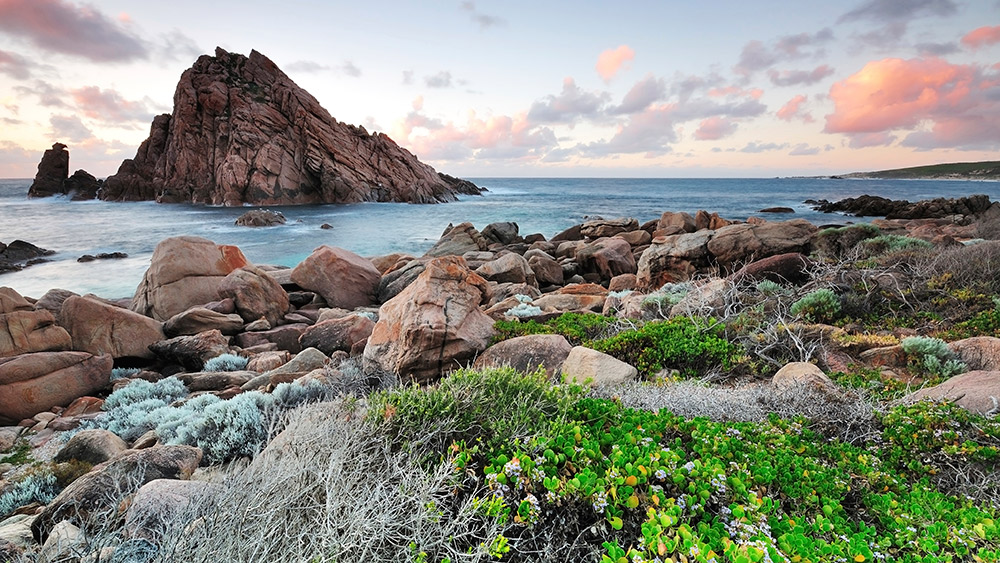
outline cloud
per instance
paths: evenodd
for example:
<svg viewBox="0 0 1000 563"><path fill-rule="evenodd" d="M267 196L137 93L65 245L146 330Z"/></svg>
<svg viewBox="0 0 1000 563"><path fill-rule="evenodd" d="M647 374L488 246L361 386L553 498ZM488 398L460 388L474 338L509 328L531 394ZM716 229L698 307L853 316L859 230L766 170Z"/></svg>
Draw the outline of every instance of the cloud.
<svg viewBox="0 0 1000 563"><path fill-rule="evenodd" d="M814 121L812 115L804 110L802 106L807 100L807 96L799 94L790 100L775 113L778 118L786 121L790 121L796 118L808 123Z"/></svg>
<svg viewBox="0 0 1000 563"><path fill-rule="evenodd" d="M871 138L862 138L857 134L880 133L886 134L898 130L914 131L904 142L909 146L967 148L987 148L1000 146L1000 139L994 131L1000 130L1000 75L991 75L978 66L951 64L939 58L923 59L885 59L868 63L862 70L831 87L830 96L834 103L834 112L826 117L825 133L846 133L860 143L872 142ZM884 141L889 135L884 135L876 140Z"/></svg>
<svg viewBox="0 0 1000 563"><path fill-rule="evenodd" d="M444 122L421 113L422 101L414 100L414 110L395 126L393 136L398 141L409 148L422 159L435 160L457 160L474 159L478 162L486 160L513 160L538 161L558 144L554 133L550 128L532 125L524 115L514 116L496 116L480 117L474 112L469 113L465 123Z"/></svg>
<svg viewBox="0 0 1000 563"><path fill-rule="evenodd" d="M412 70L406 70L402 72L402 84L407 85L413 85L414 73Z"/></svg>
<svg viewBox="0 0 1000 563"><path fill-rule="evenodd" d="M360 68L356 66L353 62L349 60L345 60L338 68L342 73L348 76L356 78L361 76L362 72Z"/></svg>
<svg viewBox="0 0 1000 563"><path fill-rule="evenodd" d="M622 45L613 49L604 50L599 56L595 68L605 82L609 82L623 67L627 68L629 63L633 60L635 55L634 50L627 45Z"/></svg>
<svg viewBox="0 0 1000 563"><path fill-rule="evenodd" d="M694 137L699 140L718 140L734 134L739 124L730 119L716 116L705 119L700 123L698 129L694 132Z"/></svg>
<svg viewBox="0 0 1000 563"><path fill-rule="evenodd" d="M156 57L162 59L186 62L193 60L205 52L194 40L177 29L173 29L169 32L165 33L159 35L159 44L156 48Z"/></svg>
<svg viewBox="0 0 1000 563"><path fill-rule="evenodd" d="M733 68L734 72L745 77L749 77L755 73L769 68L781 62L821 56L825 53L821 46L834 38L833 32L827 27L814 34L804 33L779 37L770 46L759 40L752 40L744 45L737 63Z"/></svg>
<svg viewBox="0 0 1000 563"><path fill-rule="evenodd" d="M963 36L961 40L962 44L971 49L977 49L981 47L995 44L1000 42L1000 26L983 26L972 31Z"/></svg>
<svg viewBox="0 0 1000 563"><path fill-rule="evenodd" d="M938 57L953 54L958 52L961 50L956 43L952 42L942 43L924 42L922 43L917 43L915 46L921 56Z"/></svg>
<svg viewBox="0 0 1000 563"><path fill-rule="evenodd" d="M474 2L466 1L461 3L460 7L462 11L466 12L469 16L471 20L479 25L480 29L486 29L491 27L502 26L506 24L505 20L499 17L485 14L479 11L476 7Z"/></svg>
<svg viewBox="0 0 1000 563"><path fill-rule="evenodd" d="M66 144L82 142L94 137L93 132L83 123L79 117L66 115L54 115L50 117L50 123L53 136L62 142L66 142Z"/></svg>
<svg viewBox="0 0 1000 563"><path fill-rule="evenodd" d="M818 147L813 147L805 143L796 144L788 154L791 156L807 156L816 155L820 153L821 149Z"/></svg>
<svg viewBox="0 0 1000 563"><path fill-rule="evenodd" d="M868 0L857 7L841 16L837 22L868 20L879 22L896 21L908 21L920 17L932 16L941 17L953 15L958 11L957 4L951 0Z"/></svg>
<svg viewBox="0 0 1000 563"><path fill-rule="evenodd" d="M144 125L149 123L152 119L154 114L144 101L132 101L124 99L116 90L111 89L103 90L96 86L89 86L69 91L75 104L86 117L108 123L120 125L132 122Z"/></svg>
<svg viewBox="0 0 1000 563"><path fill-rule="evenodd" d="M777 144L779 143L767 143L751 142L738 151L745 153L759 153L780 150L784 149L788 147L788 143Z"/></svg>
<svg viewBox="0 0 1000 563"><path fill-rule="evenodd" d="M619 126L611 140L603 140L576 147L579 153L585 156L597 158L622 154L633 154L644 153L648 158L671 152L670 144L678 141L671 105L663 105L649 108L639 113L632 115L626 123Z"/></svg>
<svg viewBox="0 0 1000 563"><path fill-rule="evenodd" d="M330 67L311 60L298 60L284 66L284 70L292 72L311 73L315 73L330 70Z"/></svg>
<svg viewBox="0 0 1000 563"><path fill-rule="evenodd" d="M734 100L723 103L719 103L713 100L699 98L673 105L671 112L677 122L695 119L701 119L716 116L726 116L734 118L750 118L760 116L766 112L767 107L757 99L752 98L744 100Z"/></svg>
<svg viewBox="0 0 1000 563"><path fill-rule="evenodd" d="M886 132L872 132L870 133L856 133L850 135L849 147L859 149L880 146L889 146L898 138Z"/></svg>
<svg viewBox="0 0 1000 563"><path fill-rule="evenodd" d="M150 48L146 42L116 20L105 15L89 4L78 6L59 0L1 0L0 5L0 30L10 35L20 37L45 50L71 56L84 58L97 62L125 62L149 58Z"/></svg>
<svg viewBox="0 0 1000 563"><path fill-rule="evenodd" d="M600 115L602 109L611 96L606 92L587 92L579 88L571 76L564 79L562 92L558 96L551 95L532 104L527 114L527 118L534 123L561 123L571 125L581 118Z"/></svg>
<svg viewBox="0 0 1000 563"><path fill-rule="evenodd" d="M4 74L12 78L20 80L26 80L30 78L31 74L31 63L18 54L6 51L0 50L0 74Z"/></svg>
<svg viewBox="0 0 1000 563"><path fill-rule="evenodd" d="M810 71L800 70L792 70L778 71L773 69L767 72L772 84L778 86L812 85L833 74L835 69L823 64Z"/></svg>
<svg viewBox="0 0 1000 563"><path fill-rule="evenodd" d="M608 112L614 115L623 114L629 114L641 111L645 109L650 105L663 99L666 94L666 85L663 79L657 78L649 74L634 85L624 96L620 105L613 108Z"/></svg>
<svg viewBox="0 0 1000 563"><path fill-rule="evenodd" d="M68 107L68 105L64 100L68 95L66 91L42 80L35 80L31 86L15 86L14 89L17 93L27 96L37 96L40 104L46 107Z"/></svg>
<svg viewBox="0 0 1000 563"><path fill-rule="evenodd" d="M424 79L426 86L430 88L448 88L452 86L452 76L450 72L446 71L441 71L436 74L431 76L426 76Z"/></svg>

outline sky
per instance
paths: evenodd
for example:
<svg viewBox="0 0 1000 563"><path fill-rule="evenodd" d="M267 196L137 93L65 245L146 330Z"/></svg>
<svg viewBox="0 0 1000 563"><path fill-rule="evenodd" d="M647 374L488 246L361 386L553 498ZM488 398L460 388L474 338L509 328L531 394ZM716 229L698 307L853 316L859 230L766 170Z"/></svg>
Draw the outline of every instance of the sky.
<svg viewBox="0 0 1000 563"><path fill-rule="evenodd" d="M441 172L468 177L758 177L832 174L960 161L1000 160L1000 0L848 0L836 2L771 0L543 1L284 0L280 5L271 1L0 0L0 178L33 178L42 152L56 141L69 145L71 170L84 169L101 178L113 174L147 136L153 115L170 112L179 74L218 46L244 55L255 49L271 59L340 121L383 132Z"/></svg>

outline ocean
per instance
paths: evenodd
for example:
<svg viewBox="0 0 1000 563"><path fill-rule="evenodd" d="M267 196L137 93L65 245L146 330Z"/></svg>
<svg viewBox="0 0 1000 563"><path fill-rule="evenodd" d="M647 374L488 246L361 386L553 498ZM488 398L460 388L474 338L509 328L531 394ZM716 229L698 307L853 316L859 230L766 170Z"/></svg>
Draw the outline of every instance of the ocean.
<svg viewBox="0 0 1000 563"><path fill-rule="evenodd" d="M27 199L31 179L0 179L0 243L20 239L57 252L48 261L17 272L0 274L0 286L8 286L25 295L37 298L53 287L112 298L131 296L142 277L157 243L170 236L195 235L223 244L237 245L253 263L294 266L320 245L338 246L366 256L400 252L420 255L434 244L449 223L471 222L480 230L493 221L515 221L522 235L538 232L548 237L592 217L635 217L641 222L660 217L663 211L710 211L731 219L744 219L755 214L773 220L804 218L818 224L843 224L856 218L814 212L803 200L811 199L835 200L867 194L912 201L937 197L957 197L981 193L1000 201L1000 182L913 180L840 180L815 178L725 179L469 178L490 191L481 196L462 196L458 202L433 205L374 203L335 205L270 207L286 216L286 225L267 228L235 227L234 220L248 209L179 204L84 202L72 202L65 198ZM128 258L78 263L80 255L125 252ZM759 209L779 206L795 209L790 214L758 214ZM333 228L320 229L325 222Z"/></svg>

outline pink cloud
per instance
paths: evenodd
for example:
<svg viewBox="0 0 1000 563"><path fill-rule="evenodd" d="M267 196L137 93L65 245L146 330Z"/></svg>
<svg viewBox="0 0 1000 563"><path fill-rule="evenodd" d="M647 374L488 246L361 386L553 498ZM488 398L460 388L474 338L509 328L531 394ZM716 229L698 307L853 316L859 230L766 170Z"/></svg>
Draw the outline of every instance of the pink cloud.
<svg viewBox="0 0 1000 563"><path fill-rule="evenodd" d="M833 74L835 69L823 64L810 71L802 70L792 70L778 71L773 69L768 71L768 75L772 83L777 86L811 85L816 83Z"/></svg>
<svg viewBox="0 0 1000 563"><path fill-rule="evenodd" d="M103 14L90 5L77 6L60 0L0 0L0 29L11 35L23 37L43 49L68 55L81 57L100 62L121 62L146 58L150 55L148 46L142 39L122 27L122 22Z"/></svg>
<svg viewBox="0 0 1000 563"><path fill-rule="evenodd" d="M1000 26L983 26L968 33L962 37L961 42L968 47L975 49L981 47L1000 43Z"/></svg>
<svg viewBox="0 0 1000 563"><path fill-rule="evenodd" d="M735 121L722 117L714 116L701 121L699 128L694 132L694 137L699 140L718 140L728 136L734 133L738 126Z"/></svg>
<svg viewBox="0 0 1000 563"><path fill-rule="evenodd" d="M759 88L753 88L745 89L739 86L731 85L732 86L710 88L707 92L708 97L728 97L732 96L739 97L747 97L756 100L760 99L763 94L763 90Z"/></svg>
<svg viewBox="0 0 1000 563"><path fill-rule="evenodd" d="M527 116L528 119L535 123L564 123L572 126L578 119L598 116L611 96L606 92L589 92L582 89L577 85L572 77L566 77L563 82L563 87L560 95L550 95L543 99L535 102L530 106Z"/></svg>
<svg viewBox="0 0 1000 563"><path fill-rule="evenodd" d="M804 111L803 105L807 100L807 96L799 94L790 100L776 112L776 116L780 119L787 121L797 118L807 122L815 121L810 113Z"/></svg>
<svg viewBox="0 0 1000 563"><path fill-rule="evenodd" d="M996 94L1000 81L1000 76L984 74L984 69L976 66L951 64L939 58L905 60L891 59L870 62L862 70L831 87L830 96L835 106L834 112L826 117L825 133L845 133L861 140L852 140L852 146L869 146L874 142L888 144L889 132L896 130L914 130L902 144L917 147L1000 147L1000 140L994 132L1000 128L1000 100ZM873 133L885 133L882 137L858 137Z"/></svg>
<svg viewBox="0 0 1000 563"><path fill-rule="evenodd" d="M394 127L393 138L422 158L437 160L491 159L496 160L538 160L558 144L550 128L533 125L523 113L513 117L504 115L481 117L474 112L469 113L464 124L443 121L428 117L416 109Z"/></svg>
<svg viewBox="0 0 1000 563"><path fill-rule="evenodd" d="M137 121L144 123L148 122L153 115L144 102L126 100L116 91L112 89L103 90L96 86L89 86L69 91L75 103L85 116L111 123L117 123Z"/></svg>
<svg viewBox="0 0 1000 563"><path fill-rule="evenodd" d="M619 71L621 68L634 59L635 54L633 49L626 45L622 45L614 49L610 49L606 50L599 55L595 68L600 76L607 82L611 80Z"/></svg>
<svg viewBox="0 0 1000 563"><path fill-rule="evenodd" d="M30 69L30 63L18 54L0 50L0 74L5 74L15 79L24 80L29 78L31 74Z"/></svg>

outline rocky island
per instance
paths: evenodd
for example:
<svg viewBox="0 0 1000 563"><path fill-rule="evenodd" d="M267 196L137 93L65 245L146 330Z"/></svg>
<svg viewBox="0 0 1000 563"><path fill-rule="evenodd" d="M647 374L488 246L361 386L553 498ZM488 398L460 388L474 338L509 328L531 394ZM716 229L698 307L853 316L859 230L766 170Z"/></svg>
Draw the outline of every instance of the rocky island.
<svg viewBox="0 0 1000 563"><path fill-rule="evenodd" d="M79 199L98 197L110 201L132 201L183 202L216 205L283 205L367 202L437 203L453 200L457 194L478 194L481 190L470 182L439 173L382 133L370 134L362 127L341 123L267 58L256 50L246 56L217 49L214 56L203 55L182 75L175 91L173 113L156 116L152 122L149 138L140 145L134 158L125 160L117 172L100 184L90 175L68 178L69 163L65 145L57 143L44 157L28 195L38 197L74 192Z"/></svg>

